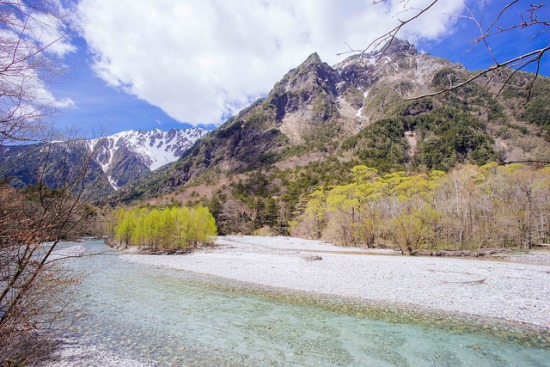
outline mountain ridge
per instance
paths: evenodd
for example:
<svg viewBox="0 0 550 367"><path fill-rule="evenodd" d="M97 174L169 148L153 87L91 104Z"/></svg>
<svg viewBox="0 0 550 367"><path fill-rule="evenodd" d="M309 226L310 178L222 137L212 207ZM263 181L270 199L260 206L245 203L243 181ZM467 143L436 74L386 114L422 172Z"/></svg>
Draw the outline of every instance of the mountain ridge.
<svg viewBox="0 0 550 367"><path fill-rule="evenodd" d="M504 70L436 98L407 98L420 96L435 89L445 88L451 82L468 79L470 72L460 65L419 52L407 41L395 41L385 54L374 53L352 56L333 66L324 63L316 53L311 54L302 64L286 73L265 98L259 99L201 139L176 162L166 167L157 175L149 175L147 180L125 187L112 199L126 203L147 198L158 204L175 200L206 203L215 195L224 198L217 210L227 219L237 207L249 218L258 217L257 208L275 199L280 213L296 211L300 196L320 185L338 184L349 176L349 170L353 165L365 164L381 171L442 169L448 170L460 163L512 162L522 160L547 160L550 155L550 129L548 125L548 97L550 90L550 80L539 76L534 85L532 99L526 100L532 80L532 74L519 72L511 76L512 87L501 88L488 82L507 79L513 71ZM539 118L541 108L545 117Z"/></svg>
<svg viewBox="0 0 550 367"><path fill-rule="evenodd" d="M201 137L208 132L203 129L194 127L187 129L171 129L167 131L156 129L150 131L136 130L123 131L112 135L95 139L84 139L65 142L60 141L47 144L43 143L19 146L6 146L0 147L2 154L0 158L0 176L8 178L12 186L21 187L38 183L39 172L45 172L43 179L53 188L58 187L64 179L52 168L62 162L63 167L59 168L59 172L75 172L79 170L80 162L87 161L91 156L86 181L86 185L95 185L93 200L97 200L113 193L120 188L150 172L157 170L163 166L175 161ZM72 159L65 159L68 155Z"/></svg>
<svg viewBox="0 0 550 367"><path fill-rule="evenodd" d="M255 101L216 129L203 134L176 160L152 171L147 167L154 162L131 152L131 144L117 143L115 139L104 141L96 174L112 196L97 196L100 203L109 205L145 203L162 206L182 204L208 206L216 219L221 233L251 233L266 226L281 234L288 234L292 221L301 214L310 194L315 190L346 184L351 178L351 168L361 164L376 169L382 174L403 171L426 172L432 170L448 171L460 164L483 164L494 161L504 164L519 161L550 162L550 79L539 76L533 83L533 74L503 70L438 97L413 98L469 78L473 74L461 65L420 53L407 41L396 41L385 54L374 53L351 56L333 66L325 64L315 52L295 68L287 72L265 97ZM159 148L160 140L144 138L145 146L160 149L167 146L165 141ZM491 83L507 80L512 84L502 87ZM115 166L120 168L121 175L115 176ZM113 153L116 146L120 153Z"/></svg>
<svg viewBox="0 0 550 367"><path fill-rule="evenodd" d="M99 163L103 171L107 175L112 186L117 190L119 186L124 186L128 181L123 178L120 172L127 173L124 167L129 156L134 155L137 161L133 164L139 172L143 171L143 165L150 171L154 171L166 164L172 163L181 157L185 151L191 147L195 141L204 135L207 131L194 127L187 129L171 129L167 131L156 129L148 131L138 130L123 131L112 135L87 141L88 149L95 152L95 161Z"/></svg>

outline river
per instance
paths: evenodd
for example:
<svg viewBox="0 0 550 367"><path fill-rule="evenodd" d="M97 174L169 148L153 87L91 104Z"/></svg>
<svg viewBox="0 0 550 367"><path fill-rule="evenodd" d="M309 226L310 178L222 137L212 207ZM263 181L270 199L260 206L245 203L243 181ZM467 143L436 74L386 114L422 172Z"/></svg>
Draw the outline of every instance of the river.
<svg viewBox="0 0 550 367"><path fill-rule="evenodd" d="M329 307L321 302L295 297L278 297L233 286L223 281L186 272L167 269L159 269L122 261L117 254L103 254L70 260L70 266L84 274L80 288L80 300L76 306L74 324L63 335L77 340L83 345L96 347L121 357L141 361L148 365L171 366L445 366L550 366L550 345L547 338L521 329L501 330L491 325L460 323L455 320L448 323L419 321L412 317L396 321L395 317L384 317L385 312L371 312L344 305ZM77 243L86 247L87 253L103 252L107 249L99 240Z"/></svg>

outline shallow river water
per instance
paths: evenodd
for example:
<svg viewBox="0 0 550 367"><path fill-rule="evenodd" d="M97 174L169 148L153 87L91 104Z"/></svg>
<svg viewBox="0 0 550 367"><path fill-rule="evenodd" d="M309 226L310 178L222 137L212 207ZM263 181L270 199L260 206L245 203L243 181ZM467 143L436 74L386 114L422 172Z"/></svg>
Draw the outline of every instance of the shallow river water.
<svg viewBox="0 0 550 367"><path fill-rule="evenodd" d="M77 339L84 344L107 350L119 356L162 366L415 366L550 366L550 346L548 336L518 329L502 330L492 325L471 324L454 321L420 321L411 316L396 318L395 313L369 310L342 304L329 305L297 297L283 297L252 291L213 279L185 272L167 269L158 269L122 261L117 254L84 257L71 261L71 266L85 272L81 286L81 298L73 325L66 335ZM100 241L78 243L85 246L88 253L107 250Z"/></svg>

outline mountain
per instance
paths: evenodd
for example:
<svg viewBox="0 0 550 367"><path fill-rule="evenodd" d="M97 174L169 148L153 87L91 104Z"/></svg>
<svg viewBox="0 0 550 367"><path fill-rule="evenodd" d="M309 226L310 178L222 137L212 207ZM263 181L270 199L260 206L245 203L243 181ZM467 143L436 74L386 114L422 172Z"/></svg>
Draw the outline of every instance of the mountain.
<svg viewBox="0 0 550 367"><path fill-rule="evenodd" d="M36 184L40 179L50 187L59 187L79 174L82 168L87 164L87 173L84 182L91 200L97 200L113 193L121 187L167 164L175 161L201 137L207 132L199 128L162 130L157 129L150 131L126 131L98 139L51 143L0 147L0 177L7 177L13 186L20 187Z"/></svg>
<svg viewBox="0 0 550 367"><path fill-rule="evenodd" d="M85 176L80 185L73 188L74 193L78 193L81 187L86 187L83 197L92 201L113 193L113 189L97 163L89 159L90 153L83 141L72 141L67 143L36 144L0 147L0 178L7 180L11 186L21 188L41 183L51 188L60 188L66 186L72 186L71 182L76 182L85 168Z"/></svg>
<svg viewBox="0 0 550 367"><path fill-rule="evenodd" d="M289 71L273 88L266 98L260 99L202 138L175 163L165 167L146 179L121 189L113 199L125 202L155 197L156 202L175 200L206 203L225 220L234 220L235 215L243 218L240 225L244 226L264 216L260 212L273 204L287 224L299 207L299 203L315 186L337 184L348 179L350 167L363 163L381 171L438 169L447 170L462 162L482 164L491 161L504 162L531 161L548 162L550 155L550 81L541 75L534 81L533 74L503 70L485 76L454 91L449 91L437 97L414 98L469 78L473 73L460 65L419 52L409 42L396 40L384 54L374 53L355 55L333 66L324 63L317 54L312 54L298 67ZM254 223L255 229L263 223Z"/></svg>
<svg viewBox="0 0 550 367"><path fill-rule="evenodd" d="M102 170L107 176L109 181L115 190L125 185L133 179L140 176L145 172L156 170L164 165L175 161L201 137L207 132L202 129L198 128L183 129L172 129L168 131L164 131L157 129L150 131L126 131L98 139L89 140L87 144L90 151L95 150L94 161L100 165Z"/></svg>
<svg viewBox="0 0 550 367"><path fill-rule="evenodd" d="M302 213L311 193L317 188L326 188L349 183L352 167L361 164L377 169L381 174L398 171L450 170L462 163L484 164L491 161L500 163L523 162L550 163L550 79L541 76L504 69L488 74L460 88L431 97L425 95L468 79L475 73L449 61L420 53L409 42L395 40L384 54L374 53L354 55L333 66L324 63L316 53L310 55L302 64L286 73L265 98L259 99L212 132L196 131L181 135L177 132L126 132L99 140L76 143L67 151L62 145L23 147L4 147L0 160L0 167L16 186L28 185L40 170L54 184L68 172L78 171L78 152L85 156L95 146L97 153L90 165L89 182L94 182L94 198L110 204L129 203L145 200L154 205L170 205L177 203L207 205L216 218L220 233L250 233L268 226L277 233L287 233L294 219ZM177 143L188 140L188 146Z"/></svg>

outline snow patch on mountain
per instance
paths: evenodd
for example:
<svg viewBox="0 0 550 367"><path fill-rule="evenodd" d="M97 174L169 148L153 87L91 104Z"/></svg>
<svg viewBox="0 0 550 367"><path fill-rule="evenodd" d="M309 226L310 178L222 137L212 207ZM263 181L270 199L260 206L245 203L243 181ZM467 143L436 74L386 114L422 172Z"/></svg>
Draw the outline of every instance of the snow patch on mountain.
<svg viewBox="0 0 550 367"><path fill-rule="evenodd" d="M110 184L116 192L119 188L116 182L111 176L107 176L107 178Z"/></svg>
<svg viewBox="0 0 550 367"><path fill-rule="evenodd" d="M157 129L150 131L142 131L134 130L126 131L102 138L90 140L87 143L90 150L97 149L96 156L96 160L100 165L103 171L107 173L113 165L117 151L123 150L136 155L136 157L152 171L156 170L162 166L175 161L201 137L207 133L207 131L199 128L182 129L172 129L168 131L164 131Z"/></svg>

